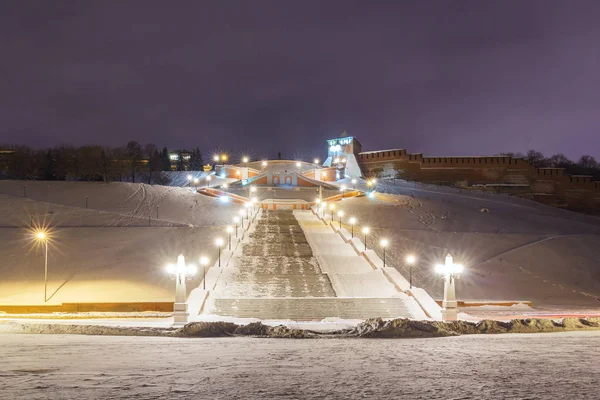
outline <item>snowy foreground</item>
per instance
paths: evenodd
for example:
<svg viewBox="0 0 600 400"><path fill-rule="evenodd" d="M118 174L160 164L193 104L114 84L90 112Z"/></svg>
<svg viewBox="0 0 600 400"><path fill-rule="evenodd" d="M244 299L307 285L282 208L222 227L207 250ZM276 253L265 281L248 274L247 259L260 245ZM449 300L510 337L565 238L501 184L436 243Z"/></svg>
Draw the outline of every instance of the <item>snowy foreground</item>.
<svg viewBox="0 0 600 400"><path fill-rule="evenodd" d="M600 331L544 334L481 335L428 339L398 340L345 339L333 340L322 339L306 340L235 338L186 339L181 338L0 334L0 377L0 399L97 399L101 398L172 399L202 398L223 399L292 398L399 398L422 399L495 398L512 399L535 398L596 399L600 382L600 364L597 359L600 346Z"/></svg>

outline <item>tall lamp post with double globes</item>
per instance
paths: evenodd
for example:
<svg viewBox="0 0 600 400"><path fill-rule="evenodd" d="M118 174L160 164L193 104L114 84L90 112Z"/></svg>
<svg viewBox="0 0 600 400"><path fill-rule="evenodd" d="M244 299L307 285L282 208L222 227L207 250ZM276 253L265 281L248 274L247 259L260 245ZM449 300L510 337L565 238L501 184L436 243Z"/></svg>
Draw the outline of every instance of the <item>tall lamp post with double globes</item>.
<svg viewBox="0 0 600 400"><path fill-rule="evenodd" d="M441 275L444 282L444 297L442 305L443 306L442 313L442 319L445 321L453 321L457 320L458 309L457 306L455 286L455 281L464 270L464 266L460 264L454 264L452 255L448 254L445 259L445 263L436 265L434 270Z"/></svg>
<svg viewBox="0 0 600 400"><path fill-rule="evenodd" d="M177 259L177 265L169 264L167 267L167 271L176 282L176 288L174 308L174 324L179 325L187 323L189 318L187 299L186 280L190 279L196 274L197 270L195 266L191 265L186 265L184 256L180 254Z"/></svg>

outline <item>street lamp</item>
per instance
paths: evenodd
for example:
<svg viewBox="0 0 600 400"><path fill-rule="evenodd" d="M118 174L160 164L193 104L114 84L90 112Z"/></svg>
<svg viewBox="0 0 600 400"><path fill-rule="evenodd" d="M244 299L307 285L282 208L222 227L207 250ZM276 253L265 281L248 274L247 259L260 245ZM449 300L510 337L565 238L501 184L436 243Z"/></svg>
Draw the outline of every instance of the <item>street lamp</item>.
<svg viewBox="0 0 600 400"><path fill-rule="evenodd" d="M234 215L233 220L235 224L235 233L236 239L238 236L238 227L240 220L241 219L237 216L235 216Z"/></svg>
<svg viewBox="0 0 600 400"><path fill-rule="evenodd" d="M256 211L256 205L258 204L258 200L256 196L254 196L254 198L253 196L251 200L253 207L253 212Z"/></svg>
<svg viewBox="0 0 600 400"><path fill-rule="evenodd" d="M411 290L412 288L412 268L416 261L416 257L413 255L408 255L405 260L406 262L409 266L409 284Z"/></svg>
<svg viewBox="0 0 600 400"><path fill-rule="evenodd" d="M197 178L196 177L193 181L195 185L195 188L197 191L198 187L199 179Z"/></svg>
<svg viewBox="0 0 600 400"><path fill-rule="evenodd" d="M209 185L211 180L211 176L207 176L206 179L206 187L209 188Z"/></svg>
<svg viewBox="0 0 600 400"><path fill-rule="evenodd" d="M220 159L218 155L214 155L213 157L213 161L216 163L218 163Z"/></svg>
<svg viewBox="0 0 600 400"><path fill-rule="evenodd" d="M296 167L299 168L301 167L301 162L299 161L296 162Z"/></svg>
<svg viewBox="0 0 600 400"><path fill-rule="evenodd" d="M314 164L319 164L320 160L317 158L316 157L313 161Z"/></svg>
<svg viewBox="0 0 600 400"><path fill-rule="evenodd" d="M250 202L246 202L244 205L244 206L246 209L246 217L249 221L250 217L250 210L251 204Z"/></svg>
<svg viewBox="0 0 600 400"><path fill-rule="evenodd" d="M227 226L226 230L228 234L228 246L230 252L231 250L231 233L233 232L233 228L231 226Z"/></svg>
<svg viewBox="0 0 600 400"><path fill-rule="evenodd" d="M174 309L174 323L176 324L187 323L189 314L187 311L188 310L186 285L185 281L191 279L196 274L197 270L194 265L186 265L184 256L181 253L177 258L177 264L168 264L166 270L176 281L176 289Z"/></svg>
<svg viewBox="0 0 600 400"><path fill-rule="evenodd" d="M344 215L344 213L341 209L337 214L339 218L339 226L340 230L342 226L342 218Z"/></svg>
<svg viewBox="0 0 600 400"><path fill-rule="evenodd" d="M327 202L322 202L320 206L321 218L324 219L325 217L325 211L327 208Z"/></svg>
<svg viewBox="0 0 600 400"><path fill-rule="evenodd" d="M349 220L349 221L351 225L351 237L354 238L354 227L357 221L358 220L354 217L351 217Z"/></svg>
<svg viewBox="0 0 600 400"><path fill-rule="evenodd" d="M380 241L380 245L383 249L383 266L385 269L386 263L386 249L389 243L390 242L386 239L381 239Z"/></svg>
<svg viewBox="0 0 600 400"><path fill-rule="evenodd" d="M353 186L353 190L357 188L356 187L357 179L353 178L351 181L351 182Z"/></svg>
<svg viewBox="0 0 600 400"><path fill-rule="evenodd" d="M190 184L193 178L191 174L188 174L187 177L188 185Z"/></svg>
<svg viewBox="0 0 600 400"><path fill-rule="evenodd" d="M242 162L245 164L247 164L249 162L249 158L245 156L242 158Z"/></svg>
<svg viewBox="0 0 600 400"><path fill-rule="evenodd" d="M202 265L203 269L203 290L206 290L206 267L208 263L208 258L203 256L201 257L200 258L200 264Z"/></svg>
<svg viewBox="0 0 600 400"><path fill-rule="evenodd" d="M335 204L331 203L329 205L329 209L331 212L331 221L335 220L334 219L334 211L336 207L335 208Z"/></svg>
<svg viewBox="0 0 600 400"><path fill-rule="evenodd" d="M342 200L344 197L344 193L346 189L346 186L345 185L341 185L340 190L342 193Z"/></svg>
<svg viewBox="0 0 600 400"><path fill-rule="evenodd" d="M222 185L222 189L226 189L224 190L228 189L228 183L227 185L226 183Z"/></svg>
<svg viewBox="0 0 600 400"><path fill-rule="evenodd" d="M366 252L367 248L367 235L369 234L370 230L370 228L368 227L364 227L362 228L362 232L364 235L364 249Z"/></svg>
<svg viewBox="0 0 600 400"><path fill-rule="evenodd" d="M44 302L47 302L47 291L48 269L48 239L49 241L48 234L44 231L39 231L35 234L35 238L39 241L43 242L45 249L45 263L44 272L45 270L44 279Z"/></svg>
<svg viewBox="0 0 600 400"><path fill-rule="evenodd" d="M240 209L239 212L239 214L241 218L241 227L243 230L244 226L243 223L244 219L245 211L242 209Z"/></svg>
<svg viewBox="0 0 600 400"><path fill-rule="evenodd" d="M261 164L263 168L267 167L267 163L268 165L267 161L262 161L262 163Z"/></svg>
<svg viewBox="0 0 600 400"><path fill-rule="evenodd" d="M221 267L221 252L223 244L223 239L221 238L217 238L215 241L216 246L218 246L218 266Z"/></svg>
<svg viewBox="0 0 600 400"><path fill-rule="evenodd" d="M444 281L444 297L442 305L443 306L442 313L443 320L448 321L457 320L457 316L458 312L457 305L455 287L455 280L464 269L463 265L454 263L453 258L449 253L445 259L445 263L436 265L435 268L435 272L441 274Z"/></svg>

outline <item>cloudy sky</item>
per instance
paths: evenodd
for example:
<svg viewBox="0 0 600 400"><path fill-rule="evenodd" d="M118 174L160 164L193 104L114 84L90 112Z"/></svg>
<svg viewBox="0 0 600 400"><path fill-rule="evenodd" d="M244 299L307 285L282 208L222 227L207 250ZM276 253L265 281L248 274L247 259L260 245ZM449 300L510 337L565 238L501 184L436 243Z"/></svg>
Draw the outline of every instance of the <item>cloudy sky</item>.
<svg viewBox="0 0 600 400"><path fill-rule="evenodd" d="M600 2L592 0L488 1L393 1L311 0L123 1L5 0L0 15L0 142L44 147L61 143L122 145L131 140L173 148L198 146L207 153L219 148L237 152L249 150L255 155L313 156L325 149L324 140L345 130L360 139L366 149L402 148L431 155L479 155L535 148L549 155L560 151L575 159L584 152L600 157Z"/></svg>

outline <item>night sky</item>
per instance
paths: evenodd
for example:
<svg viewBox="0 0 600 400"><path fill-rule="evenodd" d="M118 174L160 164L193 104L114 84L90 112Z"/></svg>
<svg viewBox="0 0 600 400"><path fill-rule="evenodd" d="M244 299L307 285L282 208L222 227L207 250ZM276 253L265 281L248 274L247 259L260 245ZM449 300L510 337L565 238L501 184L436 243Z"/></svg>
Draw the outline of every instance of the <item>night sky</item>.
<svg viewBox="0 0 600 400"><path fill-rule="evenodd" d="M480 155L534 148L548 155L562 151L572 158L590 153L600 159L600 1L567 0L561 1L355 1L259 0L181 1L54 1L6 0L0 6L0 143L44 147L62 143L124 145L129 139L173 148L198 146L205 154L220 149L271 157L281 150L286 158L324 156L325 140L346 130L362 142L365 150L399 148L428 155Z"/></svg>

